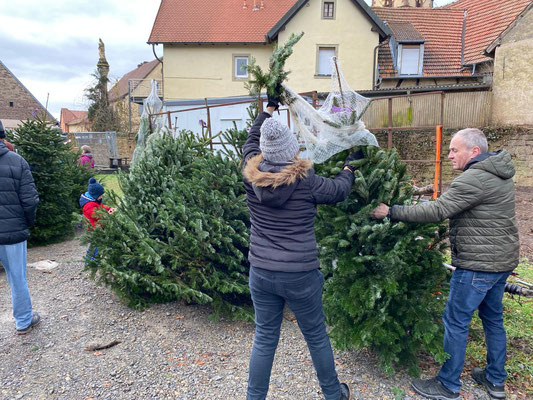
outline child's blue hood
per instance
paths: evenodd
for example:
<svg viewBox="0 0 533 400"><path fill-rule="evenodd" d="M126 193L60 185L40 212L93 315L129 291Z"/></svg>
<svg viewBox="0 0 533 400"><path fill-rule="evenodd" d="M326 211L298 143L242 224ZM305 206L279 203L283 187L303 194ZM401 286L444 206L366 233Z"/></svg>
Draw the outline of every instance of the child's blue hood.
<svg viewBox="0 0 533 400"><path fill-rule="evenodd" d="M88 203L91 202L95 202L99 203L98 201L91 196L90 196L88 192L86 192L80 196L79 203L82 208Z"/></svg>

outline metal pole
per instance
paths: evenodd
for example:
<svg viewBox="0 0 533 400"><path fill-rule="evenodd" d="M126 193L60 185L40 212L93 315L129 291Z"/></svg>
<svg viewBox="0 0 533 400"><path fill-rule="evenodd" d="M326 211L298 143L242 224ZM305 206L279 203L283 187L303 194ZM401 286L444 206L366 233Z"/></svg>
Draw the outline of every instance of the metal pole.
<svg viewBox="0 0 533 400"><path fill-rule="evenodd" d="M169 130L173 129L172 128L171 117L170 112L167 112L167 116L168 120Z"/></svg>
<svg viewBox="0 0 533 400"><path fill-rule="evenodd" d="M441 92L441 130L440 145L442 149L443 140L442 135L442 131L444 127L444 122L445 102L445 92ZM439 186L438 191L439 189L439 195L443 194L442 193L442 160L439 164L439 174L440 178L439 182Z"/></svg>
<svg viewBox="0 0 533 400"><path fill-rule="evenodd" d="M132 130L132 117L131 98L131 82L132 81L128 80L128 98L129 108L129 131L131 134Z"/></svg>
<svg viewBox="0 0 533 400"><path fill-rule="evenodd" d="M210 140L210 150L213 151L212 134L211 126L210 113L210 109L208 105L208 101L207 98L204 98L205 102L205 105L207 113L207 127Z"/></svg>
<svg viewBox="0 0 533 400"><path fill-rule="evenodd" d="M392 98L391 96L388 100L388 149L391 149L392 147Z"/></svg>
<svg viewBox="0 0 533 400"><path fill-rule="evenodd" d="M435 167L434 190L432 198L436 199L440 193L441 187L441 156L442 134L442 126L438 125L436 128L436 144L435 163Z"/></svg>

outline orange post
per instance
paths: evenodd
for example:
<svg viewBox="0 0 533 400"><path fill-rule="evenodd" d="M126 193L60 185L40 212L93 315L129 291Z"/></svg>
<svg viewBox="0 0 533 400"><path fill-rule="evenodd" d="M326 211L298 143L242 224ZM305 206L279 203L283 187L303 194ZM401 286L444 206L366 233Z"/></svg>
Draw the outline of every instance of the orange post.
<svg viewBox="0 0 533 400"><path fill-rule="evenodd" d="M434 185L434 192L432 198L435 199L438 197L440 185L441 173L441 156L442 134L442 126L437 124L436 129L436 147L435 162Z"/></svg>

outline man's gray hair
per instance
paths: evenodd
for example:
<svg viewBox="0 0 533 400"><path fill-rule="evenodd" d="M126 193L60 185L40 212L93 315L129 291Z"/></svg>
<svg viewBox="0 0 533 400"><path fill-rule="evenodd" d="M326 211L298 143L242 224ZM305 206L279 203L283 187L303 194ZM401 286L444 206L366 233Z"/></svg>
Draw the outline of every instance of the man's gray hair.
<svg viewBox="0 0 533 400"><path fill-rule="evenodd" d="M460 137L469 150L476 146L480 148L481 152L483 153L488 151L488 143L486 137L482 131L476 128L466 128L455 133L452 137L452 139L455 137Z"/></svg>

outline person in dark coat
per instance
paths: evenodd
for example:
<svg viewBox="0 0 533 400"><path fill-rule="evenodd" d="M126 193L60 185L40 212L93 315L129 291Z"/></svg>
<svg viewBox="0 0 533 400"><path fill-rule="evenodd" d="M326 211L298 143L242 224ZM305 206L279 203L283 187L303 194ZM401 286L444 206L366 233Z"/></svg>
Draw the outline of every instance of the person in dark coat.
<svg viewBox="0 0 533 400"><path fill-rule="evenodd" d="M13 313L16 325L16 334L23 335L32 330L40 321L39 313L32 311L32 306L26 278L26 258L27 240L29 236L29 229L34 223L39 198L28 163L20 155L8 150L4 142L0 140L0 260L6 271L7 277L11 290Z"/></svg>
<svg viewBox="0 0 533 400"><path fill-rule="evenodd" d="M478 310L485 332L487 347L487 366L485 370L476 367L472 371L472 378L487 389L491 397L501 399L506 398L504 382L506 377L505 365L506 347L502 300L506 280L519 261L519 239L515 213L514 187L513 178L515 171L510 154L504 150L489 153L486 137L479 129L469 128L457 132L451 139L449 157L455 170L464 171L451 184L449 189L437 200L413 206L394 205L389 207L383 203L372 212L373 218L382 219L387 216L393 221L424 223L436 222L449 219L452 263L456 267L450 282L450 291L443 319L445 331L444 338L444 349L450 356L442 367L437 377L427 380L416 379L411 383L417 392L430 399L454 400L460 398L460 377L463 367L469 326L474 312Z"/></svg>
<svg viewBox="0 0 533 400"><path fill-rule="evenodd" d="M266 111L259 115L250 130L243 151L244 160L243 173L251 224L249 255L250 267L250 277L249 284L255 312L255 335L249 366L247 400L266 399L274 356L279 339L284 305L288 304L295 316L309 348L323 395L329 400L350 399L350 393L347 384L339 382L335 368L332 348L326 332L322 302L322 289L324 278L319 269L318 251L314 230L314 222L318 204L332 204L344 200L348 195L354 181L353 168L347 164L335 178L331 179L315 175L311 161L297 158L299 151L299 144L294 134L287 127L271 117L278 104L277 99L270 99ZM348 156L347 162L363 157L362 152Z"/></svg>
<svg viewBox="0 0 533 400"><path fill-rule="evenodd" d="M3 141L6 146L10 151L14 151L14 147L13 144L12 144L5 139L6 135L6 134L2 123L0 119L0 141Z"/></svg>

